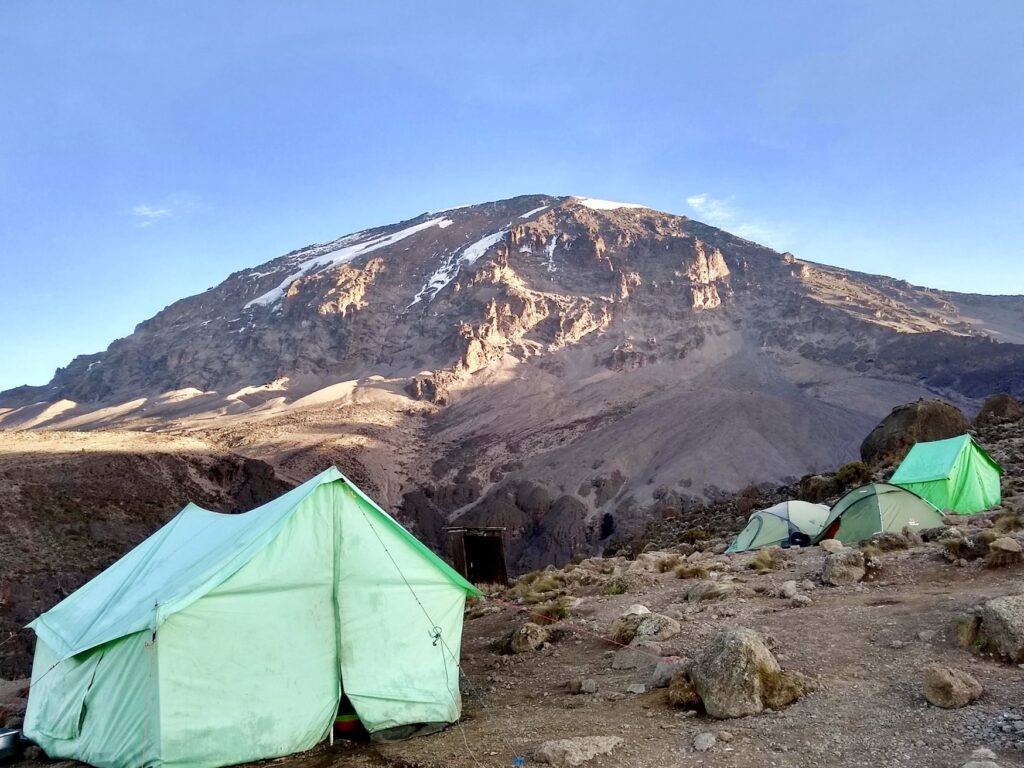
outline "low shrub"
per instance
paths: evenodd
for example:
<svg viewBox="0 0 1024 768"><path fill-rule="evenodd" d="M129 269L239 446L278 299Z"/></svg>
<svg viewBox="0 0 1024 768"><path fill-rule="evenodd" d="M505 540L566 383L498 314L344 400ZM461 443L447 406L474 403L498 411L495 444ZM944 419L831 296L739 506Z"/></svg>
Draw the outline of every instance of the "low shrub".
<svg viewBox="0 0 1024 768"><path fill-rule="evenodd" d="M603 587L602 592L603 595L610 596L625 594L627 590L626 580L619 576L614 576L606 581Z"/></svg>

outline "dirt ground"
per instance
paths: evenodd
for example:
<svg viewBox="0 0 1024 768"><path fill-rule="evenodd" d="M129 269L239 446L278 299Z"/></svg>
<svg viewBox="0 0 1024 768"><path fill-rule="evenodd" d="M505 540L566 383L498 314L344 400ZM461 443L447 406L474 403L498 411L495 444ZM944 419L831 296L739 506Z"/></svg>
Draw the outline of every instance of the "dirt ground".
<svg viewBox="0 0 1024 768"><path fill-rule="evenodd" d="M440 734L389 745L323 745L307 753L275 761L290 768L332 768L336 766L390 766L397 768L510 767L520 754L532 766L532 751L544 740L612 734L624 740L613 753L586 763L593 768L661 768L667 765L749 768L769 766L962 766L978 746L993 749L1001 766L1024 765L1024 723L1016 730L1014 717L1024 718L1024 668L958 647L951 633L956 617L989 598L1024 592L1024 565L992 570L978 561L961 567L943 560L938 545L929 544L884 554L872 581L845 587L826 587L818 579L825 554L818 548L789 552L781 569L759 575L745 567L750 555L714 557L756 595L688 605L680 596L693 581L679 579L671 572L627 575L628 592L604 597L599 585L581 587L569 617L558 623L552 645L534 652L508 656L498 652L502 639L527 619L528 608L512 603L508 595L477 603L468 609L463 642L464 721ZM662 653L692 657L718 630L746 626L766 636L783 668L803 673L818 682L818 690L780 712L731 720L716 720L670 707L664 689L626 694L629 684L650 682L650 670L614 670L610 663L618 647L606 638L612 621L634 602L681 618L682 633L662 643ZM960 710L943 710L926 704L922 687L923 668L932 661L966 670L985 686L980 700ZM788 579L815 582L800 588L813 602L801 608L776 595L776 588ZM597 694L569 694L565 682L587 678L598 681ZM692 739L702 731L717 734L718 742L709 752L695 752ZM918 634L932 630L935 638L922 641Z"/></svg>

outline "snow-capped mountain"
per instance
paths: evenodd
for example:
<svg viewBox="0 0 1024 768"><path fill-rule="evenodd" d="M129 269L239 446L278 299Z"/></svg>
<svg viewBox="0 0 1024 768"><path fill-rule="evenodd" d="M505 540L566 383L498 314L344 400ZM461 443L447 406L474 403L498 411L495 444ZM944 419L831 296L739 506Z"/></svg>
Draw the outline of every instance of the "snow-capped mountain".
<svg viewBox="0 0 1024 768"><path fill-rule="evenodd" d="M624 521L664 490L698 497L837 464L854 457L860 439L892 405L936 393L968 406L996 390L1024 395L1024 298L958 295L803 261L693 220L637 205L578 197L530 195L439 211L298 250L229 277L215 288L174 303L101 353L76 358L44 387L23 387L0 394L0 428L86 429L109 428L200 431L237 451L271 462L284 476L299 479L327 462L338 462L392 508L401 508L429 540L453 518L501 521L523 537L525 558L535 561L594 546L609 519Z"/></svg>

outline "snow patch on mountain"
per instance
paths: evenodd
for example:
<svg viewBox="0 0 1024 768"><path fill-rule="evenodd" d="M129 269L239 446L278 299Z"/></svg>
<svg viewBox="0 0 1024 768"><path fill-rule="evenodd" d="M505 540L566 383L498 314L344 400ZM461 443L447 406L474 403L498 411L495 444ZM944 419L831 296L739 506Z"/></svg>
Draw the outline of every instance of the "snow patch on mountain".
<svg viewBox="0 0 1024 768"><path fill-rule="evenodd" d="M292 272L276 287L245 304L246 310L255 306L267 306L275 304L283 298L290 285L296 280L311 273L341 265L358 257L392 245L423 230L436 226L443 228L451 225L451 220L446 218L434 218L406 228L397 232L370 239L364 242L329 251L298 263L296 271Z"/></svg>
<svg viewBox="0 0 1024 768"><path fill-rule="evenodd" d="M640 204L619 202L586 197L574 197L573 199L576 203L595 210L613 210L621 208L646 208L648 207Z"/></svg>
<svg viewBox="0 0 1024 768"><path fill-rule="evenodd" d="M556 271L556 268L554 262L554 252L557 245L557 235L553 234L550 241L545 248L547 255L546 267L549 273Z"/></svg>
<svg viewBox="0 0 1024 768"><path fill-rule="evenodd" d="M519 218L526 219L532 216L545 210L550 206L547 205L542 205L527 212L521 215Z"/></svg>
<svg viewBox="0 0 1024 768"><path fill-rule="evenodd" d="M503 229L466 246L447 255L440 266L428 279L418 292L407 308L411 307L423 300L430 301L445 287L454 280L463 265L469 266L478 260L493 246L502 240L508 234L508 229Z"/></svg>

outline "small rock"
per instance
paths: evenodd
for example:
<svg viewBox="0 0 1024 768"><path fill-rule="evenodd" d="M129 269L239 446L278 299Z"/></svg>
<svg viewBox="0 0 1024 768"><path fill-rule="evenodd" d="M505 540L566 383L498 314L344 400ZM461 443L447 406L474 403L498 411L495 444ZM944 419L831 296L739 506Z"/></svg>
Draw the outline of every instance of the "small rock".
<svg viewBox="0 0 1024 768"><path fill-rule="evenodd" d="M918 633L917 637L919 641L929 643L933 641L937 635L937 632L934 630L925 630Z"/></svg>
<svg viewBox="0 0 1024 768"><path fill-rule="evenodd" d="M720 731L717 735L718 740L724 743L728 743L732 741L734 737L732 733L728 731Z"/></svg>
<svg viewBox="0 0 1024 768"><path fill-rule="evenodd" d="M989 549L1012 554L1019 554L1023 551L1021 545L1015 539L1005 536L996 539L989 544Z"/></svg>
<svg viewBox="0 0 1024 768"><path fill-rule="evenodd" d="M824 583L836 586L854 584L861 581L865 577L866 569L863 553L858 550L845 549L828 555L824 563L821 578Z"/></svg>
<svg viewBox="0 0 1024 768"><path fill-rule="evenodd" d="M982 759L993 760L997 757L992 750L982 747L974 750L971 755L972 759Z"/></svg>
<svg viewBox="0 0 1024 768"><path fill-rule="evenodd" d="M780 593L783 598L788 599L794 598L798 593L797 585L795 580L790 580L783 582L780 588Z"/></svg>
<svg viewBox="0 0 1024 768"><path fill-rule="evenodd" d="M821 541L818 546L830 554L837 553L845 549L845 545L837 539L826 539Z"/></svg>
<svg viewBox="0 0 1024 768"><path fill-rule="evenodd" d="M705 752L713 748L717 742L715 735L709 732L703 732L694 737L693 744L694 751Z"/></svg>
<svg viewBox="0 0 1024 768"><path fill-rule="evenodd" d="M622 617L634 615L645 615L651 613L650 609L641 604L633 604L621 614Z"/></svg>
<svg viewBox="0 0 1024 768"><path fill-rule="evenodd" d="M634 669L643 671L647 674L652 674L661 657L661 648L657 644L644 642L617 650L612 659L611 668L617 670Z"/></svg>
<svg viewBox="0 0 1024 768"><path fill-rule="evenodd" d="M644 684L632 684L627 687L627 693L637 695L645 693L647 689Z"/></svg>
<svg viewBox="0 0 1024 768"><path fill-rule="evenodd" d="M796 594L790 601L790 605L793 607L805 607L811 605L813 601L808 595Z"/></svg>
<svg viewBox="0 0 1024 768"><path fill-rule="evenodd" d="M584 679L581 683L581 693L586 694L593 694L597 692L599 688L597 681L593 679Z"/></svg>
<svg viewBox="0 0 1024 768"><path fill-rule="evenodd" d="M948 709L962 707L980 697L983 691L981 684L970 675L960 670L936 664L931 664L925 668L924 679L924 689L927 700L933 705Z"/></svg>
<svg viewBox="0 0 1024 768"><path fill-rule="evenodd" d="M815 583L809 579L805 579L800 582L799 587L805 592L809 591L813 591L816 587Z"/></svg>
<svg viewBox="0 0 1024 768"><path fill-rule="evenodd" d="M663 657L656 665L651 678L651 688L664 688L668 686L676 673L685 668L686 661L677 656Z"/></svg>
<svg viewBox="0 0 1024 768"><path fill-rule="evenodd" d="M612 736L589 736L567 739L563 739L544 742L533 753L534 759L538 762L556 766L569 766L573 767L581 765L600 755L607 755L624 742L621 738Z"/></svg>
<svg viewBox="0 0 1024 768"><path fill-rule="evenodd" d="M548 640L551 630L531 622L528 622L512 633L507 646L511 653L516 654L523 653L539 649Z"/></svg>

